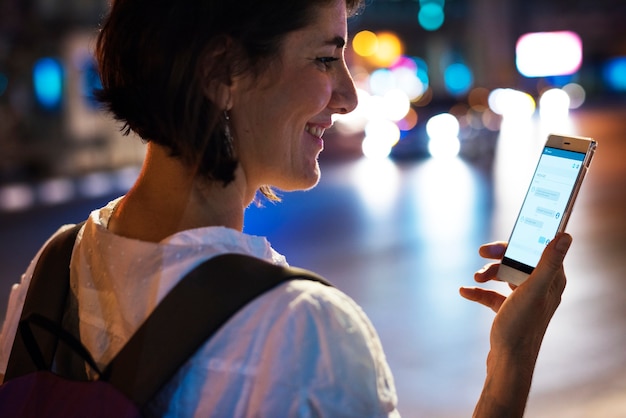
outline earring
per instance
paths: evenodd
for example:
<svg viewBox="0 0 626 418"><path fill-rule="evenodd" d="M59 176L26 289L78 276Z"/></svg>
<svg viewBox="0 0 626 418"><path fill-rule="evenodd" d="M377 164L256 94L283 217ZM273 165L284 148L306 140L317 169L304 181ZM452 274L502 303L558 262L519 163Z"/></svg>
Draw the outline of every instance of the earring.
<svg viewBox="0 0 626 418"><path fill-rule="evenodd" d="M234 139L231 132L230 123L230 118L227 110L223 110L224 124L224 134L223 141L224 149L225 153L228 158L232 159L234 153L233 148Z"/></svg>

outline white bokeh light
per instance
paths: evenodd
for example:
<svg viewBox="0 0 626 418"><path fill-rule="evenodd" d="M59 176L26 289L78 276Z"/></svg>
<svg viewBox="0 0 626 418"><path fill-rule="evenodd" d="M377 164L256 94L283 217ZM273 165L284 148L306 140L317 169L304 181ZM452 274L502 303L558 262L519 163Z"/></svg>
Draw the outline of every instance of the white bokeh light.
<svg viewBox="0 0 626 418"><path fill-rule="evenodd" d="M586 97L586 93L583 87L576 83L569 83L562 88L568 95L570 99L570 103L569 108L572 109L578 109L585 101Z"/></svg>
<svg viewBox="0 0 626 418"><path fill-rule="evenodd" d="M365 137L362 144L362 149L365 156L369 158L386 158L390 154L392 147L400 140L400 130L396 124L386 119L378 118L369 121L365 128Z"/></svg>
<svg viewBox="0 0 626 418"><path fill-rule="evenodd" d="M521 36L518 40L516 46L516 65L520 73L527 77L538 77L574 74L580 68L582 61L582 43L580 38L576 33L569 31L558 31L556 32L545 32L529 33Z"/></svg>
<svg viewBox="0 0 626 418"><path fill-rule="evenodd" d="M382 96L390 90L397 88L397 84L394 75L391 70L383 68L384 69L378 69L372 72L369 79L369 89L372 95L377 95Z"/></svg>
<svg viewBox="0 0 626 418"><path fill-rule="evenodd" d="M367 158L376 159L380 159L388 157L390 155L392 147L387 141L380 140L379 138L371 137L366 136L362 143L362 149L363 153Z"/></svg>
<svg viewBox="0 0 626 418"><path fill-rule="evenodd" d="M504 119L521 120L529 120L533 115L536 108L536 104L533 98L528 94L518 90L507 88L499 88L493 90L488 97L488 103L491 110L495 113L501 115Z"/></svg>
<svg viewBox="0 0 626 418"><path fill-rule="evenodd" d="M21 210L32 206L35 200L35 195L31 187L26 184L14 184L0 187L0 208L4 210L13 211Z"/></svg>
<svg viewBox="0 0 626 418"><path fill-rule="evenodd" d="M539 100L539 114L542 119L562 119L567 118L569 114L570 100L569 95L561 89L554 88L546 91L542 94Z"/></svg>
<svg viewBox="0 0 626 418"><path fill-rule="evenodd" d="M404 67L393 68L392 73L396 82L396 86L406 94L411 101L418 99L425 93L425 87L423 82L418 78L416 70Z"/></svg>
<svg viewBox="0 0 626 418"><path fill-rule="evenodd" d="M429 119L426 125L427 134L432 138L437 137L457 137L459 133L459 123L456 117L448 113L443 113L434 116Z"/></svg>
<svg viewBox="0 0 626 418"><path fill-rule="evenodd" d="M428 148L430 155L437 158L444 157L453 157L459 154L460 148L460 142L458 137L460 126L456 117L448 113L444 113L431 117L426 124L426 130L429 137Z"/></svg>
<svg viewBox="0 0 626 418"><path fill-rule="evenodd" d="M410 108L410 102L406 93L399 89L394 89L387 92L383 97L383 102L381 103L382 109L386 118L393 121L398 121L406 116Z"/></svg>
<svg viewBox="0 0 626 418"><path fill-rule="evenodd" d="M460 150L460 140L456 137L435 137L429 139L428 145L428 149L431 156L437 158L447 158L454 157L458 155Z"/></svg>
<svg viewBox="0 0 626 418"><path fill-rule="evenodd" d="M41 201L48 204L53 204L66 202L71 200L75 195L75 187L71 180L66 178L58 178L54 179L46 180L38 186L38 193Z"/></svg>
<svg viewBox="0 0 626 418"><path fill-rule="evenodd" d="M363 131L364 128L369 118L371 103L370 105L371 96L368 92L362 89L357 89L358 105L352 112L345 114L333 114L333 121L336 122L336 127L339 132L346 134L350 134Z"/></svg>

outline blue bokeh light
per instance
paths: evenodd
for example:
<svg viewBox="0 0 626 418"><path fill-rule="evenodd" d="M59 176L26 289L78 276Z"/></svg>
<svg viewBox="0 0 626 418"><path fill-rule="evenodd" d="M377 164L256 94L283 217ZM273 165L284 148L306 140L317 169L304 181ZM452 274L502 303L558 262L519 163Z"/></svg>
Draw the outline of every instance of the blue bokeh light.
<svg viewBox="0 0 626 418"><path fill-rule="evenodd" d="M616 57L606 62L603 69L603 77L605 82L612 90L619 91L626 91L626 57Z"/></svg>
<svg viewBox="0 0 626 418"><path fill-rule="evenodd" d="M0 74L0 96L2 96L6 90L8 85L8 78L5 74L1 73Z"/></svg>
<svg viewBox="0 0 626 418"><path fill-rule="evenodd" d="M427 4L422 4L418 13L418 21L421 26L426 30L430 31L434 31L438 29L443 25L445 18L443 7L441 4L435 3L425 3Z"/></svg>
<svg viewBox="0 0 626 418"><path fill-rule="evenodd" d="M452 95L461 95L467 93L471 87L473 82L473 76L471 71L464 63L454 63L446 68L444 74L444 80L446 88Z"/></svg>
<svg viewBox="0 0 626 418"><path fill-rule="evenodd" d="M63 73L62 66L59 60L50 57L46 57L38 60L35 64L33 70L33 79L35 94L40 105L47 109L55 109L60 105L62 97L63 83Z"/></svg>
<svg viewBox="0 0 626 418"><path fill-rule="evenodd" d="M91 57L83 62L82 69L82 79L81 92L85 100L86 105L91 109L98 109L100 105L95 96L95 91L102 89L102 85L95 60Z"/></svg>

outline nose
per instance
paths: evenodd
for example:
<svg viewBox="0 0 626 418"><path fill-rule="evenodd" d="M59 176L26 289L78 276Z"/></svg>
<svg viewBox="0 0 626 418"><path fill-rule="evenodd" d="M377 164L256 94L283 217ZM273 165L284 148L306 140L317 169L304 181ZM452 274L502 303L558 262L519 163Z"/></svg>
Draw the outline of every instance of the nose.
<svg viewBox="0 0 626 418"><path fill-rule="evenodd" d="M355 86L353 80L347 67L344 62L344 64L341 69L336 74L335 85L329 106L333 111L333 113L345 114L354 110L358 103L358 99Z"/></svg>

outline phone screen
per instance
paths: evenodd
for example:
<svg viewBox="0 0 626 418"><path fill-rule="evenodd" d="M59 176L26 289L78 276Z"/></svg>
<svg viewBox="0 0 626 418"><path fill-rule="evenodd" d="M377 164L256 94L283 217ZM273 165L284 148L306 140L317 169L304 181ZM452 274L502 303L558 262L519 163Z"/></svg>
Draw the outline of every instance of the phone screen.
<svg viewBox="0 0 626 418"><path fill-rule="evenodd" d="M531 273L536 266L544 249L557 232L569 200L580 172L583 168L585 153L576 152L549 147L545 147L541 156L528 191L512 233L503 263L508 264L525 273Z"/></svg>

